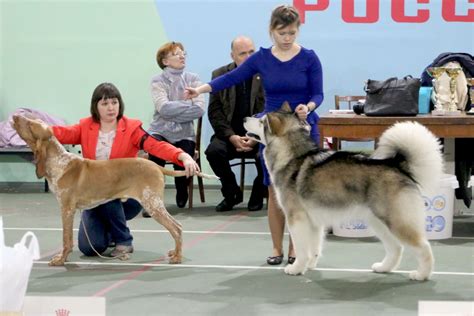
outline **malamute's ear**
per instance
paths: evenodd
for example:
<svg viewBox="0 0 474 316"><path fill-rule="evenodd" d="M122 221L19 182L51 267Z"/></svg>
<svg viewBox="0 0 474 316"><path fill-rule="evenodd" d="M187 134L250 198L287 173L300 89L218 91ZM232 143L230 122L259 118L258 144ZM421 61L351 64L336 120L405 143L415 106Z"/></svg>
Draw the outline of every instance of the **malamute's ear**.
<svg viewBox="0 0 474 316"><path fill-rule="evenodd" d="M273 115L270 113L266 115L266 119L270 133L279 136L283 128L282 127L283 123L282 125L281 119L276 115Z"/></svg>
<svg viewBox="0 0 474 316"><path fill-rule="evenodd" d="M289 112L289 113L293 112L288 102L286 100L282 105L280 109L283 112Z"/></svg>

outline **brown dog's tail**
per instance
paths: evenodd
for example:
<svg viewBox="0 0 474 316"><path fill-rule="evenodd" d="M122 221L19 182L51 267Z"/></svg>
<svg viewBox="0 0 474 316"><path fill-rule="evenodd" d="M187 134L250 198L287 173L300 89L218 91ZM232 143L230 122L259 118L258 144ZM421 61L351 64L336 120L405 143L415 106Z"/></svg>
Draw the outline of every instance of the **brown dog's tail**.
<svg viewBox="0 0 474 316"><path fill-rule="evenodd" d="M160 166L157 166L160 168L164 175L174 177L181 177L186 175L184 170L170 170ZM218 180L220 178L214 175L211 175L199 172L197 172L196 175L203 178L210 179L214 179Z"/></svg>

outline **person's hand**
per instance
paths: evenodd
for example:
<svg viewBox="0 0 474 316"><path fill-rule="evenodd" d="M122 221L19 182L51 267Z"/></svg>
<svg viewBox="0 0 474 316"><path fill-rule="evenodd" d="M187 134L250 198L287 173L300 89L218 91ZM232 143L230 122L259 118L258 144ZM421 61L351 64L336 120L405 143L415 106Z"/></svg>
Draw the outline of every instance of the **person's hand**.
<svg viewBox="0 0 474 316"><path fill-rule="evenodd" d="M241 138L244 144L244 146L248 148L249 150L247 151L251 151L255 146L258 142L257 141L246 136Z"/></svg>
<svg viewBox="0 0 474 316"><path fill-rule="evenodd" d="M237 152L248 152L252 150L252 147L248 145L249 138L245 136L243 137L242 137L238 135L234 135L230 136L229 140L234 146Z"/></svg>
<svg viewBox="0 0 474 316"><path fill-rule="evenodd" d="M295 112L299 120L300 119L302 121L306 121L308 113L308 106L305 104L300 104L295 108Z"/></svg>
<svg viewBox="0 0 474 316"><path fill-rule="evenodd" d="M184 93L184 100L187 100L198 97L200 94L197 89L198 88L186 87Z"/></svg>
<svg viewBox="0 0 474 316"><path fill-rule="evenodd" d="M238 135L233 135L229 137L229 140L235 148L237 152L242 152L243 150L243 143L240 136Z"/></svg>
<svg viewBox="0 0 474 316"><path fill-rule="evenodd" d="M207 93L212 91L212 87L208 84L203 84L203 85L196 87L186 87L183 96L184 100L187 100L198 97L199 95L203 93Z"/></svg>
<svg viewBox="0 0 474 316"><path fill-rule="evenodd" d="M182 161L185 171L186 177L190 177L196 174L196 172L199 172L200 170L199 166L189 154L183 152L178 156L178 160Z"/></svg>

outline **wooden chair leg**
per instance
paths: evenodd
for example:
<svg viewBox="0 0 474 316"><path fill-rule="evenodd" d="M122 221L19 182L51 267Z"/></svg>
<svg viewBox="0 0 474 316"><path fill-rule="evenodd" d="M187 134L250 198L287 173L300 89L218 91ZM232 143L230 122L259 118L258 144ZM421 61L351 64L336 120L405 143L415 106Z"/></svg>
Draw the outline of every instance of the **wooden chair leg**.
<svg viewBox="0 0 474 316"><path fill-rule="evenodd" d="M333 138L333 146L332 150L339 151L341 148L340 140L336 138Z"/></svg>
<svg viewBox="0 0 474 316"><path fill-rule="evenodd" d="M198 186L200 195L201 202L204 203L205 201L204 188L203 183L203 179L200 177L197 178L198 182Z"/></svg>
<svg viewBox="0 0 474 316"><path fill-rule="evenodd" d="M193 208L193 202L194 176L190 179L188 191L189 193L188 201L189 209ZM200 199L202 203L205 203L205 198L203 180L201 177L196 177L198 182L198 187L199 191ZM196 162L202 171L201 164L199 157L196 161Z"/></svg>
<svg viewBox="0 0 474 316"><path fill-rule="evenodd" d="M193 183L194 177L192 177L189 179L188 188L188 208L191 209L193 208Z"/></svg>
<svg viewBox="0 0 474 316"><path fill-rule="evenodd" d="M197 177L198 185L199 192L201 201L203 203L205 202L205 198L204 189L203 180L201 177ZM200 157L196 160L196 161L201 171L202 171L202 169Z"/></svg>
<svg viewBox="0 0 474 316"><path fill-rule="evenodd" d="M241 158L241 165L240 184L240 189L242 193L242 197L244 193L245 179L245 158Z"/></svg>

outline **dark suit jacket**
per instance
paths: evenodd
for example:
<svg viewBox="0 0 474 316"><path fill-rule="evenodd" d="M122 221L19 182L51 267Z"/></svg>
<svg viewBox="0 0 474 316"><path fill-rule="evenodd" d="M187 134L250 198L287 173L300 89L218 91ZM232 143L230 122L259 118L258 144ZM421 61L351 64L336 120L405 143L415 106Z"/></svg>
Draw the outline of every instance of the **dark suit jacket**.
<svg viewBox="0 0 474 316"><path fill-rule="evenodd" d="M215 134L214 136L227 141L229 137L235 134L231 126L231 123L236 101L236 91L235 86L215 93L211 93L209 100L208 114L210 122L214 130ZM258 74L253 77L252 83L250 111L251 115L262 112L264 108L264 95L261 78ZM212 79L220 76L236 68L236 63L231 63L217 69L212 72Z"/></svg>

